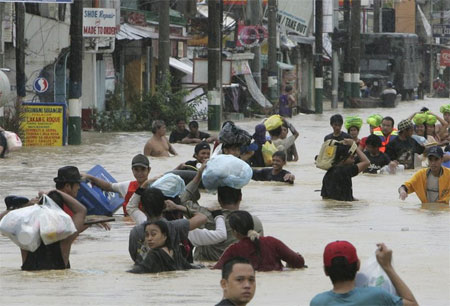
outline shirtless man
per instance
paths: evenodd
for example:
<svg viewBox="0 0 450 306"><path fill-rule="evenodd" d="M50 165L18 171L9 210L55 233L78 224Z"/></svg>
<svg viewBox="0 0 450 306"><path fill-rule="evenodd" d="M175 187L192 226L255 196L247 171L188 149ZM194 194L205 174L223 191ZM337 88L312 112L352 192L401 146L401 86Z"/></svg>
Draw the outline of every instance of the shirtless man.
<svg viewBox="0 0 450 306"><path fill-rule="evenodd" d="M7 142L6 138L3 133L4 131L4 130L0 125L0 158L3 158L5 156L7 147Z"/></svg>
<svg viewBox="0 0 450 306"><path fill-rule="evenodd" d="M161 157L168 157L170 152L173 155L177 155L177 154L165 135L166 133L166 126L163 120L155 120L152 125L152 130L153 136L149 139L145 145L144 150L144 155L148 156Z"/></svg>

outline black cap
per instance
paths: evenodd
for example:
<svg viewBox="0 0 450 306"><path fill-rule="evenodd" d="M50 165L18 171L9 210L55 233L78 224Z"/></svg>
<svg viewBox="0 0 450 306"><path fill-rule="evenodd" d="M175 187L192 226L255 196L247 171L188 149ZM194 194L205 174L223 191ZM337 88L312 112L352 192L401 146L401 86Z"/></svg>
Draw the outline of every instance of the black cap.
<svg viewBox="0 0 450 306"><path fill-rule="evenodd" d="M433 146L428 149L427 156L434 156L438 158L442 158L443 156L443 151L441 147L437 146Z"/></svg>
<svg viewBox="0 0 450 306"><path fill-rule="evenodd" d="M194 149L195 154L197 154L201 151L199 150L208 149L210 150L210 145L206 142L203 141L199 143L195 146L195 151Z"/></svg>
<svg viewBox="0 0 450 306"><path fill-rule="evenodd" d="M54 178L54 182L57 183L78 183L82 182L80 173L77 167L73 166L64 166L66 167L59 168L58 171L58 176Z"/></svg>
<svg viewBox="0 0 450 306"><path fill-rule="evenodd" d="M134 157L132 160L132 167L139 166L147 168L151 167L149 165L149 160L146 156L142 154L139 154L135 156Z"/></svg>
<svg viewBox="0 0 450 306"><path fill-rule="evenodd" d="M12 210L18 208L19 208L23 205L28 203L29 201L29 199L25 197L10 195L12 196L8 196L4 199L7 209L8 210Z"/></svg>

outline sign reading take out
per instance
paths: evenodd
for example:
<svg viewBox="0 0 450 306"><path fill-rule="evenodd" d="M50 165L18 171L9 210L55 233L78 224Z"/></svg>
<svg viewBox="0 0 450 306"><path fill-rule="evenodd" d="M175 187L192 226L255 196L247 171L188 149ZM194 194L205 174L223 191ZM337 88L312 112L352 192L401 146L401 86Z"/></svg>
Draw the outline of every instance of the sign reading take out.
<svg viewBox="0 0 450 306"><path fill-rule="evenodd" d="M83 8L83 37L113 37L118 33L118 28L116 25L116 9L98 8Z"/></svg>
<svg viewBox="0 0 450 306"><path fill-rule="evenodd" d="M302 36L306 36L308 33L308 26L313 15L313 5L314 1L282 0L278 0L277 23L288 32L295 32ZM268 10L266 8L264 18L267 19L268 17Z"/></svg>

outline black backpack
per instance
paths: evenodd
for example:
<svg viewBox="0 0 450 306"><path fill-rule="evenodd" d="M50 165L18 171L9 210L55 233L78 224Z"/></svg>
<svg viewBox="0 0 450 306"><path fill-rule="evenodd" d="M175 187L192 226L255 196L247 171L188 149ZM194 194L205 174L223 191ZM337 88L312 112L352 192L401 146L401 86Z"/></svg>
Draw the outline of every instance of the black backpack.
<svg viewBox="0 0 450 306"><path fill-rule="evenodd" d="M232 122L228 121L223 125L222 129L219 134L219 140L222 144L227 145L234 145L245 146L250 144L252 139L252 136L246 131L238 127Z"/></svg>

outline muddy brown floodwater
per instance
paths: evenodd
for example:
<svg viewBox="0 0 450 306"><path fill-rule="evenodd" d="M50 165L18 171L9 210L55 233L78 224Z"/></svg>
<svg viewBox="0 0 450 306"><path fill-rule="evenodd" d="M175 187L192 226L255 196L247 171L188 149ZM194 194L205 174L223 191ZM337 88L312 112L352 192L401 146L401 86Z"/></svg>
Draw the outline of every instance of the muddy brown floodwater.
<svg viewBox="0 0 450 306"><path fill-rule="evenodd" d="M303 255L309 268L301 270L257 273L257 287L255 296L250 305L308 305L314 294L331 288L331 283L323 273L322 254L324 247L329 241L346 239L353 242L362 261L373 255L376 243L382 241L394 250L394 266L413 292L421 305L450 305L450 216L448 208L422 207L416 195L411 195L403 203L398 197L397 188L413 174L413 170L395 175L359 175L353 179L356 202L323 201L320 196L321 181L325 172L315 167L313 161L320 147L324 135L330 133L329 116L336 112L346 115L358 115L364 118L371 114L391 115L397 122L425 106L437 113L441 104L448 103L448 99L429 99L424 101L402 102L394 109L339 109L333 112L327 103L323 115L297 115L291 121L301 133L296 142L301 161L285 166L296 175L295 185L251 181L243 190L242 208L258 216L263 223L265 234L275 236ZM134 223L119 216L108 233L94 226L82 233L72 247L71 260L72 269L63 271L22 272L19 248L4 236L0 236L0 305L213 305L221 299L222 293L219 285L220 271L207 269L166 273L155 275L136 275L125 272L133 265L128 253L128 235ZM83 145L51 148L25 148L0 161L0 210L4 209L3 197L12 194L32 197L40 190L49 190L59 167L66 165L77 165L81 171L87 171L96 164L104 166L118 181L131 179L130 159L142 150L151 133L89 133L83 133ZM178 157L151 159L151 176L160 174L191 158L194 146L175 145ZM215 195L203 194L200 203L206 206L216 206ZM248 120L238 124L251 132L259 120ZM368 127L366 123L360 132L360 137L368 135Z"/></svg>

